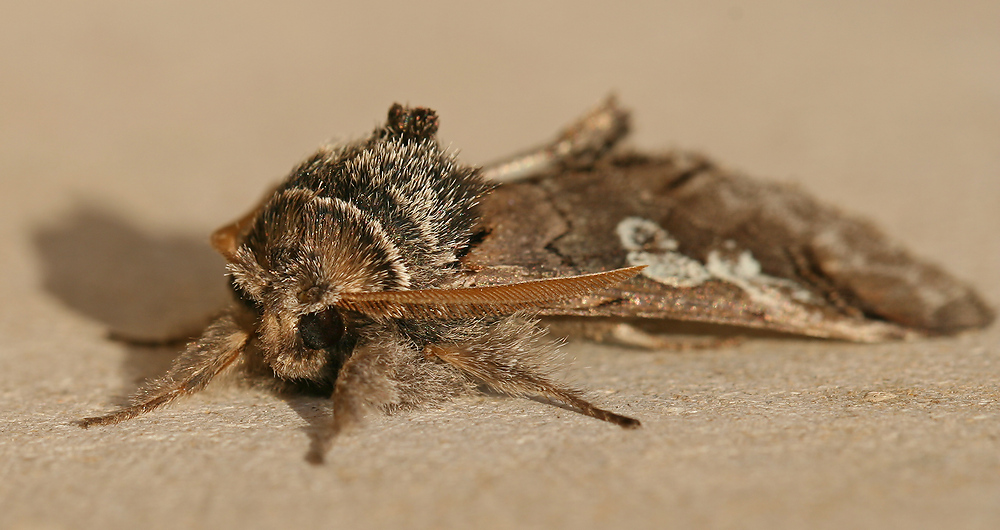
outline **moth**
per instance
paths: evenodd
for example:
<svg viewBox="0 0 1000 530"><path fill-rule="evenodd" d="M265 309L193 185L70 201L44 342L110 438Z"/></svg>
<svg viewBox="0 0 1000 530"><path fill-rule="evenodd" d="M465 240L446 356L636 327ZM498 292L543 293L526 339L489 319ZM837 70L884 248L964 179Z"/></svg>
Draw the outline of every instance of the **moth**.
<svg viewBox="0 0 1000 530"><path fill-rule="evenodd" d="M680 152L652 155L614 149L629 130L629 114L610 98L566 128L553 142L482 168L465 165L437 143L438 118L433 110L392 105L385 123L364 139L322 148L299 165L249 213L213 233L212 244L226 259L234 303L182 352L164 377L146 384L124 408L79 422L84 427L119 423L201 390L224 371L272 381L280 390L328 396L333 408L324 440L359 422L369 410L394 411L446 400L484 386L508 395L545 398L581 413L628 429L641 426L638 420L592 405L581 391L556 380L551 369L559 348L537 319L602 340L652 348L668 344L653 328L667 320L720 324L807 336L869 342L951 333L989 325L994 313L971 288L891 243L871 224L848 217L791 187L757 181L722 169L703 156Z"/></svg>

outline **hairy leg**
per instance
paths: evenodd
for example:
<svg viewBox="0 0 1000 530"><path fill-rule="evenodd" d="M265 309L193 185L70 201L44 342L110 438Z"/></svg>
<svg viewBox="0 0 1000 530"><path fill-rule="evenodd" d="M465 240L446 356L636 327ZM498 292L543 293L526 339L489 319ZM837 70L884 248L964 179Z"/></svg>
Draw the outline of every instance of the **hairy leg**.
<svg viewBox="0 0 1000 530"><path fill-rule="evenodd" d="M331 398L332 402L333 414L328 423L313 436L310 449L306 456L306 460L314 464L321 464L330 448L332 441L340 432L358 425L366 412L399 401L399 395L395 382L390 378L388 373L393 361L393 354L398 355L400 346L390 341L364 344L356 348L349 359L343 365L338 373Z"/></svg>
<svg viewBox="0 0 1000 530"><path fill-rule="evenodd" d="M367 412L377 410L387 412L441 402L458 395L472 393L475 385L464 375L437 359L430 359L409 339L389 327L369 333L338 372L331 399L333 414L329 421L314 434L307 460L313 463L321 463L333 440L339 433L359 425Z"/></svg>
<svg viewBox="0 0 1000 530"><path fill-rule="evenodd" d="M225 369L234 363L242 354L248 338L247 332L238 326L231 316L225 314L207 327L200 338L189 345L186 349L174 362L167 374L163 377L146 384L131 400L131 404L116 411L102 416L85 418L77 423L82 427L87 428L91 426L116 424L161 407L179 397L200 391L214 378Z"/></svg>
<svg viewBox="0 0 1000 530"><path fill-rule="evenodd" d="M540 396L561 402L576 409L583 414L627 428L640 427L640 421L598 408L582 398L582 392L556 382L550 375L552 361L557 345L543 338L544 332L534 321L517 316L502 319L490 326L479 336L453 342L429 345L426 349L426 353L437 357L474 379L482 382L502 393L519 396Z"/></svg>
<svg viewBox="0 0 1000 530"><path fill-rule="evenodd" d="M333 419L335 432L358 425L367 411L376 409L399 401L399 393L395 383L388 374L395 353L396 344L381 342L358 347L339 372L332 397L334 415Z"/></svg>

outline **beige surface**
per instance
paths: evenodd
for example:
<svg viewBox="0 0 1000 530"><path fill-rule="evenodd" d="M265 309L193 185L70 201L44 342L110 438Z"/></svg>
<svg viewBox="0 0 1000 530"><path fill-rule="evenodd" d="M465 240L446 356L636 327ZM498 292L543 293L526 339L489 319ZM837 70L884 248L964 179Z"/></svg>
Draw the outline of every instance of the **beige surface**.
<svg viewBox="0 0 1000 530"><path fill-rule="evenodd" d="M792 181L849 210L866 214L910 247L976 284L995 306L1000 299L1000 3L840 2L828 7L778 3L649 2L628 8L526 3L488 9L441 3L415 7L300 2L289 8L234 2L104 2L7 2L0 13L0 436L0 528L512 527L999 528L1000 515L1000 329L955 338L870 346L795 340L755 340L736 348L692 353L639 352L574 343L575 375L603 405L641 417L645 428L630 433L532 401L482 397L419 413L373 420L367 429L339 440L325 468L306 465L307 425L323 404L222 387L124 426L83 431L67 422L108 408L140 378L161 372L172 352L130 350L103 337L106 328L158 334L196 322L224 297L220 264L204 243L207 232L244 210L267 185L328 137L365 134L393 100L431 106L443 116L442 134L470 162L483 162L544 138L612 88L635 110L638 146L692 146L753 174Z"/></svg>

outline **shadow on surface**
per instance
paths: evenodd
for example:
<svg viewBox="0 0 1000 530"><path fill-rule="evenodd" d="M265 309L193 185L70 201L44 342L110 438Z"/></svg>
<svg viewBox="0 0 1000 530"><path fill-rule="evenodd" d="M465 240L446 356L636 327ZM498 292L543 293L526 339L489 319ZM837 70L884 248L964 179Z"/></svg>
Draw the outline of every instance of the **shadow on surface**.
<svg viewBox="0 0 1000 530"><path fill-rule="evenodd" d="M286 393L278 393L279 397L297 414L308 424L301 429L309 437L310 443L304 458L307 462L316 465L323 463L337 433L333 429L331 400L318 397L309 397L297 396Z"/></svg>
<svg viewBox="0 0 1000 530"><path fill-rule="evenodd" d="M206 236L145 231L108 208L90 203L80 203L58 221L38 227L32 236L43 268L43 285L46 290L72 309L107 326L110 333L140 338L160 339L199 333L209 317L229 302L224 277L224 261L210 249ZM129 352L123 365L124 391L130 394L142 380L163 374L174 356L183 346L183 341L166 347L127 346Z"/></svg>
<svg viewBox="0 0 1000 530"><path fill-rule="evenodd" d="M207 236L146 231L108 208L89 203L77 205L58 221L38 227L32 235L42 266L44 288L71 309L107 326L110 340L116 341L128 350L123 362L121 395L111 400L113 405L126 405L129 397L148 379L163 375L187 341L200 333L212 316L230 301L223 260L209 246ZM303 429L311 440L306 460L320 462L332 438L329 420L331 412L325 405L326 400L293 392L275 391L308 425ZM168 345L147 346L136 342L179 339Z"/></svg>

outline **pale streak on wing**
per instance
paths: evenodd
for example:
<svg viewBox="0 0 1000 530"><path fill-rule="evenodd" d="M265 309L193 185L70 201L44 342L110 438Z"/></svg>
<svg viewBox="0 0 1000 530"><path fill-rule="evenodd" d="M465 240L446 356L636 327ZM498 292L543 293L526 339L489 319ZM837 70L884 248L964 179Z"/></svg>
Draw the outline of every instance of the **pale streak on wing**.
<svg viewBox="0 0 1000 530"><path fill-rule="evenodd" d="M549 143L484 166L481 174L485 180L498 183L509 183L527 179L561 165L572 167L588 167L598 160L628 134L630 127L630 113L619 105L615 96L610 95L594 108L563 129L557 137Z"/></svg>
<svg viewBox="0 0 1000 530"><path fill-rule="evenodd" d="M557 301L580 297L595 291L614 286L637 275L645 267L638 266L591 274L539 280L496 286L449 289L436 289L355 293L345 293L336 305L341 308L380 318L448 319L507 314Z"/></svg>

